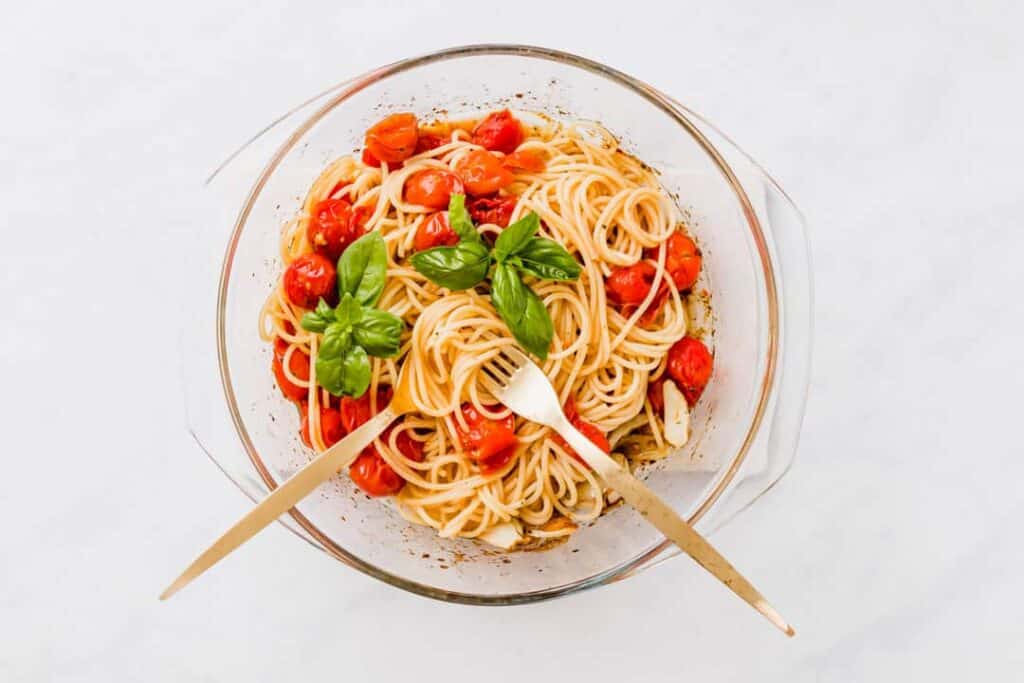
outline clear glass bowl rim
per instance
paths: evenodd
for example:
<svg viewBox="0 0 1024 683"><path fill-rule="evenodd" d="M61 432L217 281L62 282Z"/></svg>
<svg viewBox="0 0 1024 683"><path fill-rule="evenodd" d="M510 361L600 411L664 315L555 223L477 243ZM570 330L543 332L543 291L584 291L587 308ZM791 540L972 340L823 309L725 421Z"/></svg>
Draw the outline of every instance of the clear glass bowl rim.
<svg viewBox="0 0 1024 683"><path fill-rule="evenodd" d="M578 68L603 77L638 94L678 123L709 156L735 194L744 215L762 268L767 319L766 357L756 406L741 446L715 484L687 521L695 525L723 494L740 468L762 424L772 392L779 355L779 305L777 284L770 251L758 217L741 183L722 155L694 124L685 116L679 103L642 81L596 61L553 49L517 44L479 44L450 48L394 62L358 76L307 101L300 108L334 90L339 90L296 128L271 157L253 185L236 219L222 265L218 292L216 330L218 361L221 382L233 424L249 459L266 486L272 491L278 485L248 435L234 393L229 370L225 326L228 291L234 255L254 203L267 180L298 140L324 116L353 94L387 77L430 63L482 55L520 56L542 59ZM385 571L350 553L334 542L296 508L288 513L324 550L343 563L391 585L413 593L448 602L482 605L507 605L528 603L558 597L625 578L651 561L672 544L667 539L611 569L574 582L530 592L483 595L438 589ZM259 133L256 138L288 117L290 111ZM233 154L211 176L210 180L233 159Z"/></svg>

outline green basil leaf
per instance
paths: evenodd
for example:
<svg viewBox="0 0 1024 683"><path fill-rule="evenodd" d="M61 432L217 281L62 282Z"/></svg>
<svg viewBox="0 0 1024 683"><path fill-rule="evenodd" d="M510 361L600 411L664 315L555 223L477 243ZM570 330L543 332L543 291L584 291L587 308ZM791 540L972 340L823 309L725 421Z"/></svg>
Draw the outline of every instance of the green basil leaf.
<svg viewBox="0 0 1024 683"><path fill-rule="evenodd" d="M322 342L318 351L318 359L330 359L341 358L351 345L351 328L347 325L335 322L328 325L325 330Z"/></svg>
<svg viewBox="0 0 1024 683"><path fill-rule="evenodd" d="M451 194L448 211L448 221L451 228L459 237L460 241L481 243L482 239L480 235L475 228L471 218L465 207L465 195L461 194Z"/></svg>
<svg viewBox="0 0 1024 683"><path fill-rule="evenodd" d="M498 263L494 271L491 281L491 298L493 306L512 331L522 322L526 306L528 288L521 280L518 273L511 265Z"/></svg>
<svg viewBox="0 0 1024 683"><path fill-rule="evenodd" d="M534 237L515 253L518 260L516 264L522 270L543 279L554 280L577 280L582 270L581 265L563 246L549 239Z"/></svg>
<svg viewBox="0 0 1024 683"><path fill-rule="evenodd" d="M507 227L501 232L495 243L495 252L498 263L503 262L507 257L517 253L528 244L540 227L540 221L537 213L531 212L525 216Z"/></svg>
<svg viewBox="0 0 1024 683"><path fill-rule="evenodd" d="M330 323L335 321L334 311L326 302L322 297L315 310L304 315L299 323L305 330L316 333L322 333Z"/></svg>
<svg viewBox="0 0 1024 683"><path fill-rule="evenodd" d="M404 328L404 322L397 316L389 312L375 309L365 309L363 313L362 319L353 326L353 338L356 343L363 347L369 355L384 358L391 357L399 353L401 333Z"/></svg>
<svg viewBox="0 0 1024 683"><path fill-rule="evenodd" d="M345 293L334 312L335 319L338 324L346 328L350 327L356 323L362 318L364 312L363 308L350 293Z"/></svg>
<svg viewBox="0 0 1024 683"><path fill-rule="evenodd" d="M371 378L371 368L367 352L361 346L353 345L346 353L342 362L342 393L357 398L363 395L369 386Z"/></svg>
<svg viewBox="0 0 1024 683"><path fill-rule="evenodd" d="M491 298L496 310L503 319L517 341L528 351L542 359L546 360L553 335L553 325L548 312L541 299L527 286L520 279L513 266L506 264L500 264L496 267L492 281Z"/></svg>
<svg viewBox="0 0 1024 683"><path fill-rule="evenodd" d="M366 234L348 246L338 260L337 279L339 296L349 293L362 305L373 306L378 300L385 283L387 267L387 255L384 241L379 232L375 231Z"/></svg>
<svg viewBox="0 0 1024 683"><path fill-rule="evenodd" d="M490 265L490 252L483 243L466 241L452 247L437 247L412 254L411 261L414 268L434 283L452 290L463 290L473 287L485 278Z"/></svg>
<svg viewBox="0 0 1024 683"><path fill-rule="evenodd" d="M317 357L316 364L316 377L317 383L333 395L338 396L342 395L343 391L343 382L344 370L342 357L327 357L322 355Z"/></svg>

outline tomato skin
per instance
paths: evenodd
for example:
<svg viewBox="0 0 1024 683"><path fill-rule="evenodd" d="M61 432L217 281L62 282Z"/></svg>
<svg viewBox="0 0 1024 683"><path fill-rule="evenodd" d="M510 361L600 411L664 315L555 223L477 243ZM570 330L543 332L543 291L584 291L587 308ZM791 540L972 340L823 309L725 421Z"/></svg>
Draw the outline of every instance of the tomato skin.
<svg viewBox="0 0 1024 683"><path fill-rule="evenodd" d="M304 309L313 309L322 297L330 303L336 298L336 276L334 264L322 254L314 252L299 256L288 266L283 277L283 285L287 296L291 303Z"/></svg>
<svg viewBox="0 0 1024 683"><path fill-rule="evenodd" d="M308 394L308 388L293 384L285 375L283 364L285 354L289 345L282 338L276 338L272 363L272 370L278 385L284 396L290 400L297 401L303 401ZM289 369L294 377L308 381L310 374L310 363L309 356L297 348L291 355L289 362Z"/></svg>
<svg viewBox="0 0 1024 683"><path fill-rule="evenodd" d="M702 254L692 239L683 233L676 231L666 241L665 268L677 290L682 291L689 290L696 282L699 276L702 264ZM647 257L657 261L658 255L658 248L645 250Z"/></svg>
<svg viewBox="0 0 1024 683"><path fill-rule="evenodd" d="M330 407L320 406L320 423L321 433L325 446L331 447L345 436L346 432L342 424L339 411ZM309 429L309 421L308 404L305 404L300 426L300 435L306 446L312 447Z"/></svg>
<svg viewBox="0 0 1024 683"><path fill-rule="evenodd" d="M465 403L461 408L463 416L467 424L467 428L463 429L456 420L456 429L463 447L468 455L478 466L482 474L489 475L501 470L513 457L519 442L514 432L514 415L510 415L500 420L489 419L480 414L471 403Z"/></svg>
<svg viewBox="0 0 1024 683"><path fill-rule="evenodd" d="M375 413L371 412L370 397L370 392L368 391L358 398L343 396L340 401L339 408L341 420L346 433L350 433L370 419ZM392 393L391 387L377 389L376 406L378 411L387 406L391 399Z"/></svg>
<svg viewBox="0 0 1024 683"><path fill-rule="evenodd" d="M437 169L425 169L412 174L405 182L404 193L404 200L410 203L438 210L447 209L451 194L462 194L464 191L462 182L458 176L450 172Z"/></svg>
<svg viewBox="0 0 1024 683"><path fill-rule="evenodd" d="M514 117L509 110L505 109L488 115L476 125L472 133L472 142L491 151L498 151L508 154L512 153L523 140L523 130L519 120Z"/></svg>
<svg viewBox="0 0 1024 683"><path fill-rule="evenodd" d="M380 168L381 164L381 160L375 157L372 153L368 148L364 148L361 157L362 162L366 165L375 168Z"/></svg>
<svg viewBox="0 0 1024 683"><path fill-rule="evenodd" d="M363 229L357 222L355 213L348 201L341 199L327 199L316 204L309 222L307 232L308 238L315 251L336 262L346 248L363 234Z"/></svg>
<svg viewBox="0 0 1024 683"><path fill-rule="evenodd" d="M454 169L461 179L468 193L475 196L484 196L491 195L513 182L514 178L511 172L503 166L502 161L492 153L482 150L473 150L457 161Z"/></svg>
<svg viewBox="0 0 1024 683"><path fill-rule="evenodd" d="M414 114L408 113L398 113L389 116L377 123L367 130L365 138L365 146L374 158L392 164L403 161L414 154L419 137L416 118Z"/></svg>
<svg viewBox="0 0 1024 683"><path fill-rule="evenodd" d="M604 432L591 423L584 421L578 414L574 399L570 398L563 407L563 411L566 417L574 427L605 453L610 453L611 447ZM589 468L587 464L569 444L560 436L556 434L554 439L571 457Z"/></svg>
<svg viewBox="0 0 1024 683"><path fill-rule="evenodd" d="M418 155L437 148L447 143L446 139L437 135L426 133L420 133L415 149L415 154Z"/></svg>
<svg viewBox="0 0 1024 683"><path fill-rule="evenodd" d="M649 382L647 392L647 398L656 415L664 415L664 385L666 381L665 377L660 377L659 379Z"/></svg>
<svg viewBox="0 0 1024 683"><path fill-rule="evenodd" d="M470 199L467 203L467 209L472 219L477 226L485 223L497 225L503 228L507 227L518 202L518 197L512 196L496 196L494 197L482 197Z"/></svg>
<svg viewBox="0 0 1024 683"><path fill-rule="evenodd" d="M503 163L506 167L517 168L532 172L543 172L546 168L546 164L543 155L537 151L529 150L521 150L508 155L503 159Z"/></svg>
<svg viewBox="0 0 1024 683"><path fill-rule="evenodd" d="M657 271L655 267L646 262L642 261L631 266L616 268L607 278L605 284L608 298L614 303L622 305L636 305L642 303L649 293Z"/></svg>
<svg viewBox="0 0 1024 683"><path fill-rule="evenodd" d="M388 465L372 445L363 451L349 467L349 474L354 483L367 494L374 497L389 496L398 493L405 484L404 480Z"/></svg>
<svg viewBox="0 0 1024 683"><path fill-rule="evenodd" d="M668 355L668 373L677 385L690 406L696 404L704 390L710 378L713 368L713 358L705 345L700 341L691 337L684 337L670 348Z"/></svg>
<svg viewBox="0 0 1024 683"><path fill-rule="evenodd" d="M416 232L414 239L414 251L420 251L439 246L453 246L459 242L459 237L449 225L446 212L441 211L434 214L427 220L421 223Z"/></svg>

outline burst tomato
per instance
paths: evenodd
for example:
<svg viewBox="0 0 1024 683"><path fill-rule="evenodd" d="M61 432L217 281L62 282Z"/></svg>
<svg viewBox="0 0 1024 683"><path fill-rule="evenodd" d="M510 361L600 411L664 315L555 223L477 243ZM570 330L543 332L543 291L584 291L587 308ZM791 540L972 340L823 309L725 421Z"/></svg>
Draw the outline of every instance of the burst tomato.
<svg viewBox="0 0 1024 683"><path fill-rule="evenodd" d="M513 152L523 140L523 131L520 123L507 109L491 113L479 122L474 129L472 135L473 143L492 151L499 151L508 154Z"/></svg>
<svg viewBox="0 0 1024 683"><path fill-rule="evenodd" d="M462 405L462 413L467 425L464 430L456 420L456 429L463 447L470 459L476 462L481 472L486 475L499 471L509 462L514 455L519 442L514 432L514 416L510 415L500 420L489 419L480 414L472 404L467 403Z"/></svg>
<svg viewBox="0 0 1024 683"><path fill-rule="evenodd" d="M415 149L415 154L420 154L429 151L446 144L446 139L434 134L424 133L420 133Z"/></svg>
<svg viewBox="0 0 1024 683"><path fill-rule="evenodd" d="M601 430L591 423L585 421L578 415L574 399L570 398L563 407L563 411L566 417L574 427L605 453L610 453L611 448L606 436ZM587 465L584 461L572 447L559 435L555 435L554 439L570 456L582 464Z"/></svg>
<svg viewBox="0 0 1024 683"><path fill-rule="evenodd" d="M647 392L647 398L650 403L652 408L656 414L663 415L664 411L664 388L665 378L662 377L657 380L649 382Z"/></svg>
<svg viewBox="0 0 1024 683"><path fill-rule="evenodd" d="M456 162L455 169L469 194L476 196L484 196L493 194L514 181L513 175L503 165L500 159L492 153L482 150L473 150Z"/></svg>
<svg viewBox="0 0 1024 683"><path fill-rule="evenodd" d="M374 158L391 164L403 161L413 155L418 141L417 119L413 113L398 113L389 116L368 129L365 138L365 147Z"/></svg>
<svg viewBox="0 0 1024 683"><path fill-rule="evenodd" d="M371 411L370 398L370 392L366 391L359 399L348 396L342 396L339 407L342 423L347 433L350 433L370 419L376 413ZM379 412L390 402L392 391L390 387L377 389L376 408Z"/></svg>
<svg viewBox="0 0 1024 683"><path fill-rule="evenodd" d="M677 290L682 291L690 289L695 283L699 275L702 263L702 255L693 240L681 232L675 232L666 241L665 268L672 280ZM647 257L656 260L658 256L658 248L646 250Z"/></svg>
<svg viewBox="0 0 1024 683"><path fill-rule="evenodd" d="M450 172L432 168L415 172L406 180L404 188L404 198L407 202L434 209L447 209L451 194L460 194L464 192L463 185L459 177Z"/></svg>
<svg viewBox="0 0 1024 683"><path fill-rule="evenodd" d="M274 346L274 351L272 363L272 370L278 385L284 396L290 400L301 401L308 395L308 388L293 383L286 376L283 364L285 355L289 345L282 338L276 338ZM289 370L294 377L308 382L310 374L310 363L308 355L299 349L295 349L289 359Z"/></svg>
<svg viewBox="0 0 1024 683"><path fill-rule="evenodd" d="M377 497L393 495L399 492L404 485L404 481L384 460L374 447L370 447L362 452L350 466L349 474L354 483L368 495Z"/></svg>
<svg viewBox="0 0 1024 683"><path fill-rule="evenodd" d="M330 407L320 406L320 428L323 441L327 447L332 446L345 436L346 432L342 424L339 411ZM309 419L308 404L304 404L303 412L300 427L300 435L303 441L308 447L312 447L309 429Z"/></svg>
<svg viewBox="0 0 1024 683"><path fill-rule="evenodd" d="M446 212L437 212L428 219L422 222L417 229L414 239L414 251L420 251L439 246L453 246L459 242L459 237L449 225Z"/></svg>
<svg viewBox="0 0 1024 683"><path fill-rule="evenodd" d="M647 262L641 261L631 266L616 268L607 278L605 284L608 298L614 303L622 305L636 305L642 303L649 293L657 270Z"/></svg>
<svg viewBox="0 0 1024 683"><path fill-rule="evenodd" d="M536 151L530 150L521 150L508 155L503 159L503 163L506 167L517 168L532 172L543 172L546 167L544 158L542 154Z"/></svg>
<svg viewBox="0 0 1024 683"><path fill-rule="evenodd" d="M670 348L668 355L668 373L678 386L688 404L692 406L698 401L708 382L713 368L713 358L705 345L700 341L691 337L684 337Z"/></svg>
<svg viewBox="0 0 1024 683"><path fill-rule="evenodd" d="M349 245L363 234L363 229L358 221L356 212L345 199L328 199L315 204L307 230L308 238L315 251L335 262Z"/></svg>
<svg viewBox="0 0 1024 683"><path fill-rule="evenodd" d="M467 203L467 209L474 223L478 225L487 223L497 225L503 228L508 226L518 201L516 196L496 196L494 197L483 197L470 199Z"/></svg>
<svg viewBox="0 0 1024 683"><path fill-rule="evenodd" d="M299 256L287 268L283 277L283 284L287 297L294 305L308 309L314 308L321 297L331 303L335 298L335 288L336 278L335 267L331 261L323 255L315 252Z"/></svg>

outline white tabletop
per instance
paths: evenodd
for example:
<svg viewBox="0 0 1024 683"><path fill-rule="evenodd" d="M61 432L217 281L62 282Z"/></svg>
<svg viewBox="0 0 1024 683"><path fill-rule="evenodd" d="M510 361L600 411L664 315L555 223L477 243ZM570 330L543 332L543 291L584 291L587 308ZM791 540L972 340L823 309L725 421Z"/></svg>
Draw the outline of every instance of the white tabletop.
<svg viewBox="0 0 1024 683"><path fill-rule="evenodd" d="M554 2L493 4L446 1L416 10L381 1L346 10L337 0L291 8L186 0L156 6L22 3L0 22L0 73L3 86L0 181L5 326L0 338L5 472L0 488L4 551L0 563L0 681L216 681L393 680L913 681L1012 680L1022 669L1024 454L1021 439L1024 227L1021 9L1016 3L977 3L959 11L891 2L846 4L754 3L742 11L707 2L666 12L645 1L562 9ZM709 116L778 177L810 219L817 288L815 371L797 464L780 487L713 539L798 627L789 642L688 561L673 562L619 584L547 604L503 609L450 606L400 592L337 564L276 525L168 604L157 603L159 589L248 503L186 438L177 369L182 275L200 179L232 148L290 105L338 80L391 60L445 46L485 41L528 42L579 52L645 79Z"/></svg>

